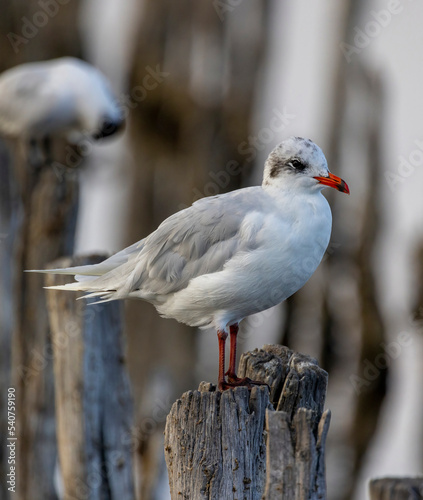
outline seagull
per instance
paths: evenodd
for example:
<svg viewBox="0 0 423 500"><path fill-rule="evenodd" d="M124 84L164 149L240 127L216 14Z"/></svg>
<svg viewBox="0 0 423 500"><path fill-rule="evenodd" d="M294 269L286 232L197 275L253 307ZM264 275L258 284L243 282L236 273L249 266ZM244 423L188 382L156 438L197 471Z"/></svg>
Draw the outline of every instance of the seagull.
<svg viewBox="0 0 423 500"><path fill-rule="evenodd" d="M239 323L246 317L279 304L302 287L312 275L322 259L330 240L332 217L328 202L321 192L324 187L328 186L349 194L349 189L345 181L329 172L326 159L321 149L310 140L298 137L291 137L280 144L271 152L265 163L262 186L249 187L198 200L191 206L172 215L147 237L98 264L61 269L47 270L41 272L75 275L76 282L47 288L88 292L84 297L95 297L101 301L131 298L141 299L153 304L161 315L195 327L214 327L217 331L219 350L218 386L220 390L243 385L249 388L262 383L236 376L236 351ZM230 332L230 352L229 369L225 373L225 343Z"/></svg>
<svg viewBox="0 0 423 500"><path fill-rule="evenodd" d="M26 63L7 70L0 75L0 133L8 138L18 138L32 145L43 143L47 152L52 137L65 137L69 143L76 144L87 136L95 140L114 134L124 123L123 111L112 92L105 76L97 69L88 63L73 57L65 57L47 61Z"/></svg>

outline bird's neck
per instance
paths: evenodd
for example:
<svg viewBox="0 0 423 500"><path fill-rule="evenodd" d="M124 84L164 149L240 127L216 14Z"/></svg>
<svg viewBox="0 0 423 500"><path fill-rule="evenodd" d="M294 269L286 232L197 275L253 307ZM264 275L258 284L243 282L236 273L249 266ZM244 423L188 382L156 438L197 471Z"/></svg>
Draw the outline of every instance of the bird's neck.
<svg viewBox="0 0 423 500"><path fill-rule="evenodd" d="M262 188L270 193L279 193L279 196L283 196L288 198L293 197L310 197L321 196L321 191L322 187L314 183L312 179L289 177L284 176L284 177L270 179L265 177L262 184Z"/></svg>

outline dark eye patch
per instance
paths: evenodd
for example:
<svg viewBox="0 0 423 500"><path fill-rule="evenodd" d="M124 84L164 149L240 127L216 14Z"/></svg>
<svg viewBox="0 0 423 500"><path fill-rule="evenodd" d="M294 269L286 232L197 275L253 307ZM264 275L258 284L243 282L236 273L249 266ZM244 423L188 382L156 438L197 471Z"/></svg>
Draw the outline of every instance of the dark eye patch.
<svg viewBox="0 0 423 500"><path fill-rule="evenodd" d="M268 159L269 167L269 177L273 178L277 177L280 173L284 171L292 172L303 172L308 166L307 164L303 163L297 158L293 158L289 160L283 160L271 154Z"/></svg>
<svg viewBox="0 0 423 500"><path fill-rule="evenodd" d="M301 171L305 170L306 167L307 166L297 159L293 159L287 163L291 166L297 171Z"/></svg>

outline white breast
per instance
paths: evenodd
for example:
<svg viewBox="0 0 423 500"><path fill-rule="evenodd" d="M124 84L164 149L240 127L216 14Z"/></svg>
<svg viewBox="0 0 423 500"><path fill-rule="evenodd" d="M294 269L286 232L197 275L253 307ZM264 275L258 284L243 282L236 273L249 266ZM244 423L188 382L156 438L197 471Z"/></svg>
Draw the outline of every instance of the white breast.
<svg viewBox="0 0 423 500"><path fill-rule="evenodd" d="M238 252L226 264L222 271L197 277L191 281L186 288L170 296L163 298L163 303L157 308L161 314L193 326L213 326L220 328L278 304L294 293L306 283L318 266L328 245L331 231L331 212L327 202L320 192L296 197L292 199L275 197L275 209L268 213L254 213L247 214L239 233L239 237L256 239L254 249L247 252Z"/></svg>

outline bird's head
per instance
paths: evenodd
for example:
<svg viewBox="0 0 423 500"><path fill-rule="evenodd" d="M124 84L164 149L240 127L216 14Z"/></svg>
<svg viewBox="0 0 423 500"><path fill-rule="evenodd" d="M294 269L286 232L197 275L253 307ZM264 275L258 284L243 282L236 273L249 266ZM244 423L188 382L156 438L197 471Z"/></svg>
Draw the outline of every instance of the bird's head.
<svg viewBox="0 0 423 500"><path fill-rule="evenodd" d="M308 190L319 191L327 186L332 187L342 192L349 194L349 188L345 181L329 172L326 159L321 149L311 140L298 137L291 137L278 145L270 154L266 161L265 165L263 183L264 187L268 186L303 189Z"/></svg>
<svg viewBox="0 0 423 500"><path fill-rule="evenodd" d="M89 136L96 140L110 136L114 134L123 128L125 123L124 108L113 92L109 82L98 69L82 61L77 61L74 65L73 71L78 79L79 86L75 85L75 96L77 112L77 131L81 132L83 137Z"/></svg>

